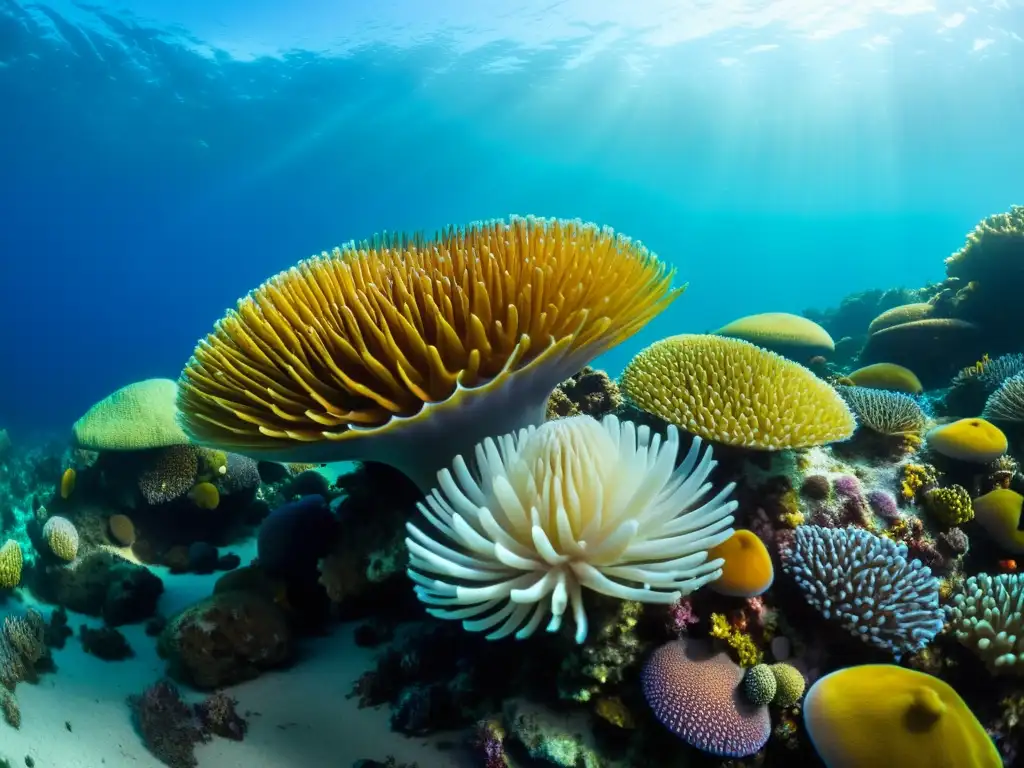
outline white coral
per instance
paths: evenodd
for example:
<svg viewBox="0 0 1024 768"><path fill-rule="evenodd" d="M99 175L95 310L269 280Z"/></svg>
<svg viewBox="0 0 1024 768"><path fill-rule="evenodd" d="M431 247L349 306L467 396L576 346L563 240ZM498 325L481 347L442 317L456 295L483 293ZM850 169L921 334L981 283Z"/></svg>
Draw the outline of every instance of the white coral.
<svg viewBox="0 0 1024 768"><path fill-rule="evenodd" d="M455 458L452 471L441 470L438 485L418 508L443 538L439 541L408 523L409 576L416 584L416 593L434 617L461 620L468 631L490 631L488 638L529 637L550 614L547 631L558 631L567 605L572 607L577 642L584 642L588 628L581 588L627 600L669 604L720 576L723 559L708 561L708 550L730 538L736 501L727 501L735 485L729 484L707 502L697 506L712 486L706 480L715 466L710 447L701 452L701 440L695 437L683 462L675 469L679 445L679 431L670 426L665 440L644 427L608 416L600 423L586 415L550 422L479 443L474 450L478 475L474 477L462 455Z"/></svg>

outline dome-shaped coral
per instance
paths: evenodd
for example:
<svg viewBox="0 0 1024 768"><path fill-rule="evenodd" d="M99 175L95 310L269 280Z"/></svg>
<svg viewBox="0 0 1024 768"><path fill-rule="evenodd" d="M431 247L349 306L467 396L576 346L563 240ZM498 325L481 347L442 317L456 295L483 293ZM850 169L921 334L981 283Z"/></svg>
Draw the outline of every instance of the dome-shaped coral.
<svg viewBox="0 0 1024 768"><path fill-rule="evenodd" d="M740 688L745 672L723 651L713 654L704 642L684 638L666 644L653 651L645 667L642 676L644 695L657 719L667 728L689 744L707 753L725 757L743 757L757 753L767 742L772 730L768 707L748 701Z"/></svg>
<svg viewBox="0 0 1024 768"><path fill-rule="evenodd" d="M627 365L620 382L623 392L640 408L705 439L726 444L764 450L779 450L820 445L850 438L856 426L854 416L834 389L801 365L742 340L710 335L684 335L664 339L643 350Z"/></svg>
<svg viewBox="0 0 1024 768"><path fill-rule="evenodd" d="M883 435L894 436L920 433L926 425L926 417L920 406L912 397L899 392L855 386L841 386L836 389L844 398L856 415L860 423L873 431Z"/></svg>
<svg viewBox="0 0 1024 768"><path fill-rule="evenodd" d="M914 372L903 366L892 363L883 362L862 367L850 373L847 377L855 386L860 387L913 394L920 394L923 388L921 382Z"/></svg>
<svg viewBox="0 0 1024 768"><path fill-rule="evenodd" d="M708 558L713 560L720 559L724 560L721 577L709 583L709 588L719 593L731 596L748 598L757 596L768 590L773 583L774 573L771 557L763 541L750 530L735 530L729 539L709 550Z"/></svg>
<svg viewBox="0 0 1024 768"><path fill-rule="evenodd" d="M1001 768L1002 761L995 746L983 727L953 688L938 678L913 670L887 664L872 664L845 668L822 677L812 686L805 697L803 711L806 728L819 755L828 768L866 768L870 766L938 766L982 768Z"/></svg>
<svg viewBox="0 0 1024 768"><path fill-rule="evenodd" d="M990 463L1006 453L1008 446L1006 435L997 427L983 418L968 418L935 427L927 433L927 445L929 449L949 458L972 463Z"/></svg>
<svg viewBox="0 0 1024 768"><path fill-rule="evenodd" d="M802 673L796 668L790 664L780 662L771 665L770 669L776 681L776 691L771 703L780 707L789 707L799 702L804 693L806 682Z"/></svg>
<svg viewBox="0 0 1024 768"><path fill-rule="evenodd" d="M177 410L175 402L178 395L177 383L167 379L152 379L130 384L121 388L90 408L74 425L72 431L75 445L80 448L99 451L132 451L187 444L188 439L177 422Z"/></svg>
<svg viewBox="0 0 1024 768"><path fill-rule="evenodd" d="M530 217L471 225L430 239L386 236L308 259L251 292L201 341L181 376L179 402L183 426L196 442L269 460L314 462L359 459L391 463L427 490L438 466L483 438L543 422L549 393L595 357L633 335L681 293L671 288L672 273L643 246L609 229L583 223Z"/></svg>
<svg viewBox="0 0 1024 768"><path fill-rule="evenodd" d="M69 498L75 489L77 473L74 468L68 467L62 475L59 489L60 497L65 500Z"/></svg>
<svg viewBox="0 0 1024 768"><path fill-rule="evenodd" d="M488 638L529 637L549 616L548 631L558 631L566 608L572 609L578 643L588 634L583 588L621 599L669 604L721 575L722 560L709 560L707 550L729 538L736 502L727 501L732 484L705 502L711 484L705 482L715 465L710 448L701 451L701 440L694 439L680 467L675 468L680 435L671 427L664 441L646 428L608 416L601 423L585 415L558 420L482 443L475 449L479 478L472 476L462 455L455 459L453 469L438 473L439 486L417 507L442 538L434 540L411 523L407 525L410 571L417 595L435 617L461 620L468 631L489 631Z"/></svg>
<svg viewBox="0 0 1024 768"><path fill-rule="evenodd" d="M994 542L1005 551L1016 554L1024 554L1024 532L1020 528L1020 521L1024 497L1012 489L997 488L973 500L974 517Z"/></svg>
<svg viewBox="0 0 1024 768"><path fill-rule="evenodd" d="M68 519L58 516L48 518L42 529L42 536L53 554L65 562L73 562L77 555L79 544L79 534L74 524Z"/></svg>
<svg viewBox="0 0 1024 768"><path fill-rule="evenodd" d="M924 505L930 516L936 520L941 527L947 528L963 524L974 518L974 513L969 493L966 489L959 485L954 484L950 486L931 489L924 494Z"/></svg>
<svg viewBox="0 0 1024 768"><path fill-rule="evenodd" d="M868 329L870 335L894 326L929 318L934 310L933 304L925 303L912 303L897 306L884 311L872 320Z"/></svg>
<svg viewBox="0 0 1024 768"><path fill-rule="evenodd" d="M816 323L804 317L782 312L774 312L747 316L734 321L716 331L717 335L744 340L787 356L803 360L807 360L816 355L833 352L835 348L834 341L825 329Z"/></svg>
<svg viewBox="0 0 1024 768"><path fill-rule="evenodd" d="M9 589L16 587L20 584L21 580L23 564L23 554L20 543L10 538L0 549L0 588Z"/></svg>
<svg viewBox="0 0 1024 768"><path fill-rule="evenodd" d="M768 665L761 663L748 668L743 679L743 691L746 698L755 705L765 705L771 703L777 693L777 684L775 676Z"/></svg>
<svg viewBox="0 0 1024 768"><path fill-rule="evenodd" d="M218 488L212 483L204 481L197 484L190 490L189 497L197 507L201 509L210 510L216 509L219 504L220 498L220 494Z"/></svg>
<svg viewBox="0 0 1024 768"><path fill-rule="evenodd" d="M108 520L108 526L111 537L120 545L126 547L130 547L136 541L136 534L135 527L131 519L125 515L121 514L113 514Z"/></svg>
<svg viewBox="0 0 1024 768"><path fill-rule="evenodd" d="M144 465L138 476L137 483L139 490L146 502L152 505L167 503L184 496L194 485L199 471L199 450L193 445L174 446L148 454Z"/></svg>

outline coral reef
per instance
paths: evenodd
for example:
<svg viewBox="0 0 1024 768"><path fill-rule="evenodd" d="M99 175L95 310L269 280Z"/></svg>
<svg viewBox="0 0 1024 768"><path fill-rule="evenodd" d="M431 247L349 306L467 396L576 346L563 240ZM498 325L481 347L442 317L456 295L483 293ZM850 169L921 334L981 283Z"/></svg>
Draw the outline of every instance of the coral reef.
<svg viewBox="0 0 1024 768"><path fill-rule="evenodd" d="M141 694L130 696L128 702L135 724L147 749L169 768L195 768L199 765L194 752L196 746L209 740L209 736L204 731L174 685L170 681L162 680L145 689Z"/></svg>
<svg viewBox="0 0 1024 768"><path fill-rule="evenodd" d="M257 677L262 671L286 664L291 658L293 651L292 635L285 616L277 606L255 594L238 591L219 592L169 619L159 639L159 651L168 662L168 670L171 676L202 690L211 690Z"/></svg>
<svg viewBox="0 0 1024 768"><path fill-rule="evenodd" d="M85 652L107 661L118 661L132 657L134 652L123 634L114 627L91 628L83 624L79 630L79 634L82 646Z"/></svg>

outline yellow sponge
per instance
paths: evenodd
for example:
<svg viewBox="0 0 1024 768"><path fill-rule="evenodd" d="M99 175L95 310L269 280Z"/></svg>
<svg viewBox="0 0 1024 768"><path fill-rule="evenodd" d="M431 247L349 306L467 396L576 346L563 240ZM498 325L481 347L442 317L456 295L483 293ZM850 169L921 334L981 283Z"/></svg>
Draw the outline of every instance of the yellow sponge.
<svg viewBox="0 0 1024 768"><path fill-rule="evenodd" d="M1008 442L1004 433L992 423L982 418L965 418L951 423L938 426L929 431L927 438L928 448L944 456L961 461L975 463L990 463L1007 452Z"/></svg>
<svg viewBox="0 0 1024 768"><path fill-rule="evenodd" d="M151 379L124 386L90 408L73 426L73 437L76 447L98 451L133 451L188 444L189 440L177 423L177 382L166 379Z"/></svg>
<svg viewBox="0 0 1024 768"><path fill-rule="evenodd" d="M1001 768L1002 760L991 738L956 691L942 680L915 670L887 664L869 664L842 669L820 678L808 691L803 706L804 720L811 741L827 768L880 768L884 766L907 768Z"/></svg>

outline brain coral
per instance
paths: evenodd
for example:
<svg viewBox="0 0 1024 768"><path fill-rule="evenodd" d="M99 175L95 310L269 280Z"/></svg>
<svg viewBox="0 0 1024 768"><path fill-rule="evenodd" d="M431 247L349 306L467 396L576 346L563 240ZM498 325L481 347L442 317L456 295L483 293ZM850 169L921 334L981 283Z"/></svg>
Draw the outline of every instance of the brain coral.
<svg viewBox="0 0 1024 768"><path fill-rule="evenodd" d="M558 631L567 607L573 612L577 642L583 643L588 631L583 588L625 600L669 604L721 575L722 560L708 560L707 550L731 537L735 502L726 501L734 486L730 485L706 501L711 485L706 481L715 465L710 448L701 451L701 441L695 438L679 468L674 468L680 441L678 431L671 427L665 440L643 428L608 415L601 423L585 415L558 420L480 443L475 452L480 478L475 480L462 456L455 457L453 470L438 473L439 486L418 507L440 538L433 538L408 523L409 572L419 598L435 617L461 620L468 631L489 631L488 638L528 637L548 618L547 631Z"/></svg>
<svg viewBox="0 0 1024 768"><path fill-rule="evenodd" d="M433 239L385 236L310 258L265 283L242 300L198 346L180 378L181 423L196 442L269 460L316 462L355 459L388 462L428 489L438 466L483 438L543 422L549 393L595 357L633 335L682 292L671 288L672 274L646 247L608 229L576 221L515 217L509 222L495 221L447 231Z"/></svg>
<svg viewBox="0 0 1024 768"><path fill-rule="evenodd" d="M1014 375L1004 380L994 392L987 398L982 415L987 419L1008 422L1024 422L1024 373Z"/></svg>
<svg viewBox="0 0 1024 768"><path fill-rule="evenodd" d="M734 321L716 331L717 335L741 339L788 356L798 356L806 360L816 355L835 351L835 343L826 330L816 323L804 317L787 313L776 312L747 316Z"/></svg>
<svg viewBox="0 0 1024 768"><path fill-rule="evenodd" d="M724 651L713 654L706 644L693 639L681 639L663 645L652 653L641 675L645 698L659 721L683 740L704 752L723 757L743 757L757 753L766 744L771 732L770 713L765 705L757 705L747 700L740 687L745 673Z"/></svg>
<svg viewBox="0 0 1024 768"><path fill-rule="evenodd" d="M856 415L861 424L878 433L891 436L920 433L926 425L926 416L914 398L899 392L868 388L860 386L842 386L837 388Z"/></svg>
<svg viewBox="0 0 1024 768"><path fill-rule="evenodd" d="M1021 611L1024 604L1024 574L1014 573L996 575L980 574L968 578L962 585L946 610L951 631L959 642L972 650L982 659L993 674L1024 675L1024 616Z"/></svg>
<svg viewBox="0 0 1024 768"><path fill-rule="evenodd" d="M79 545L79 534L74 524L66 518L58 516L52 516L45 523L42 530L42 535L53 554L66 562L70 562L76 559Z"/></svg>
<svg viewBox="0 0 1024 768"><path fill-rule="evenodd" d="M164 379L152 379L127 385L111 394L90 408L73 426L73 437L76 447L99 451L132 451L186 444L189 440L177 423L177 410L175 402L179 392L175 381Z"/></svg>
<svg viewBox="0 0 1024 768"><path fill-rule="evenodd" d="M815 748L827 768L866 768L870 766L932 766L936 768L999 768L1003 765L999 752L981 724L955 690L942 680L915 670L887 664L870 664L845 668L819 678L807 693L803 709L805 726Z"/></svg>
<svg viewBox="0 0 1024 768"><path fill-rule="evenodd" d="M853 414L833 388L801 365L742 340L710 335L679 335L659 341L639 353L624 370L620 384L626 396L640 408L705 439L726 444L764 450L778 450L815 446L848 439L857 426Z"/></svg>
<svg viewBox="0 0 1024 768"><path fill-rule="evenodd" d="M792 546L783 554L783 569L791 575L809 603L829 619L835 619L841 626L866 643L899 656L924 648L942 628L943 623L939 600L939 581L917 560L908 561L906 546L857 528L834 529L810 525L797 527Z"/></svg>

